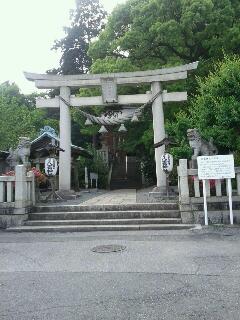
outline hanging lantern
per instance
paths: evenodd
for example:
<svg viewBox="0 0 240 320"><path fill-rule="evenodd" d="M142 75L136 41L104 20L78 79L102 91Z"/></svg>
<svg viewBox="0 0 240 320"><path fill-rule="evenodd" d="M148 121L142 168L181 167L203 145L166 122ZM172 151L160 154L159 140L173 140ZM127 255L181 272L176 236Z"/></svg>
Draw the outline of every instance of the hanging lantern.
<svg viewBox="0 0 240 320"><path fill-rule="evenodd" d="M120 128L117 130L120 132L127 132L127 130L125 126L123 125L125 124L121 124Z"/></svg>
<svg viewBox="0 0 240 320"><path fill-rule="evenodd" d="M104 125L103 124L98 132L101 133L107 133L108 131Z"/></svg>
<svg viewBox="0 0 240 320"><path fill-rule="evenodd" d="M85 125L88 126L93 124L91 120L87 118L85 122Z"/></svg>
<svg viewBox="0 0 240 320"><path fill-rule="evenodd" d="M173 157L172 155L168 153L164 153L161 158L161 169L166 173L168 173L172 171L173 169Z"/></svg>
<svg viewBox="0 0 240 320"><path fill-rule="evenodd" d="M131 122L139 122L139 120L136 114L134 112L133 118L132 116Z"/></svg>

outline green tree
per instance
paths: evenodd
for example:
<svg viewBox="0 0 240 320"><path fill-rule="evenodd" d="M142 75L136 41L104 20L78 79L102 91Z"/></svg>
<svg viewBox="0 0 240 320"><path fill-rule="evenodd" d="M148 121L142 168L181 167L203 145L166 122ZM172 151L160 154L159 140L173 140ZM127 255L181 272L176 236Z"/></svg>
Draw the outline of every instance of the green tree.
<svg viewBox="0 0 240 320"><path fill-rule="evenodd" d="M0 115L1 113L0 122L0 150L6 150L10 147L14 147L18 142L20 136L27 136L32 139L38 136L41 127L45 125L50 125L56 128L58 123L56 120L46 119L46 111L35 109L35 102L34 95L25 95L20 94L19 89L16 85L5 82L0 87Z"/></svg>
<svg viewBox="0 0 240 320"><path fill-rule="evenodd" d="M66 36L60 40L56 40L53 49L56 50L61 50L60 68L56 69L50 71L54 73L65 74L79 74L86 73L91 65L92 62L90 57L87 52L88 52L90 41L98 36L99 33L104 26L104 20L106 16L106 13L102 6L99 4L99 0L76 0L76 9L70 11L70 27L65 27L64 29Z"/></svg>
<svg viewBox="0 0 240 320"><path fill-rule="evenodd" d="M197 93L190 103L190 107L188 112L181 112L176 115L176 119L168 123L168 130L176 139L179 143L179 147L172 150L180 156L190 156L188 144L186 137L187 128L194 127L198 128L202 136L208 140L213 137L215 143L218 147L220 153L227 153L230 151L236 152L237 158L240 164L240 155L240 56L234 56L232 57L226 56L224 60L215 64L215 71L210 73L205 79L198 78L199 89Z"/></svg>
<svg viewBox="0 0 240 320"><path fill-rule="evenodd" d="M128 0L126 3L117 7L109 18L105 29L100 35L99 39L90 46L89 54L95 60L100 59L104 60L107 57L116 57L124 59L130 59L136 67L146 68L182 62L190 62L198 60L210 60L223 57L223 48L226 53L237 53L239 49L240 29L240 8L239 1L233 0Z"/></svg>
<svg viewBox="0 0 240 320"><path fill-rule="evenodd" d="M232 58L227 57L216 65L216 70L209 75L206 79L202 80L199 79L199 87L198 94L193 101L191 113L192 121L201 131L203 135L207 138L212 136L219 147L224 152L238 150L240 151L240 71L240 56L236 56Z"/></svg>
<svg viewBox="0 0 240 320"><path fill-rule="evenodd" d="M166 88L170 91L187 89L190 98L195 94L198 84L195 78L195 74L202 77L207 75L213 68L215 60L223 59L224 54L239 52L240 28L240 3L236 0L128 0L127 2L117 7L109 18L104 31L100 34L99 38L90 45L89 54L93 58L92 72L102 72L112 70L118 66L118 71L127 71L160 68L200 60L198 70L188 79L186 83L182 82ZM171 151L177 158L192 155L186 139L186 130L197 124L193 116L189 114L188 109L194 107L188 103L182 104L169 104L165 110L166 131L175 139L176 145ZM132 152L138 153L140 144L143 143L145 150L143 154L151 155L150 164L153 159L153 136L151 120L151 112L147 114L148 126L138 124L138 138L133 134L127 135L125 144L126 148L132 147ZM198 111L194 108L196 115ZM140 92L138 87L136 92Z"/></svg>

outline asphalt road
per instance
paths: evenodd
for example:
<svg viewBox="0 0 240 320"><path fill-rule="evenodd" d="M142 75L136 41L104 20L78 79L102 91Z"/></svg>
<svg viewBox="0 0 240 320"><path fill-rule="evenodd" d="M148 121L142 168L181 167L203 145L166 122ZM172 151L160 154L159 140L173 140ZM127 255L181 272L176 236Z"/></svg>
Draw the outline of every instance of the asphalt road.
<svg viewBox="0 0 240 320"><path fill-rule="evenodd" d="M220 320L240 320L240 228L210 228L209 229L190 231L160 231L85 233L47 234L16 234L4 232L0 232L0 319L33 320L44 320L115 319L125 320L130 319L160 319L173 320L177 319ZM119 244L127 247L126 251L119 253L98 254L90 251L95 245Z"/></svg>

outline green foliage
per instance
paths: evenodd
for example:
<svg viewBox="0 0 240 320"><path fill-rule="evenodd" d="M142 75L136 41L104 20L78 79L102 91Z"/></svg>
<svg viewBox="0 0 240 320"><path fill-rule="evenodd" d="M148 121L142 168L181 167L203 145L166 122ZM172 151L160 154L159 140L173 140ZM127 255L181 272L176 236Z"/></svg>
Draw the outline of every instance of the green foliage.
<svg viewBox="0 0 240 320"><path fill-rule="evenodd" d="M180 112L176 114L172 120L168 120L166 124L166 130L171 138L172 139L173 139L176 146L170 146L170 150L175 160L177 160L181 158L190 158L190 157L192 153L191 149L189 146L187 139L186 132L187 134L187 129L191 128L194 126L192 120L186 112L182 111L180 111Z"/></svg>
<svg viewBox="0 0 240 320"><path fill-rule="evenodd" d="M227 153L230 151L235 152L237 162L239 161L240 147L240 71L240 56L234 56L232 57L226 56L224 60L215 65L215 71L210 73L205 79L199 78L198 83L199 87L198 92L191 100L190 107L188 112L180 112L176 115L175 119L167 123L167 130L175 139L180 146L172 148L172 152L177 158L182 157L190 157L191 154L186 137L187 128L198 128L202 136L208 140L213 137L215 143L218 147L220 153Z"/></svg>
<svg viewBox="0 0 240 320"><path fill-rule="evenodd" d="M203 135L207 138L213 137L222 152L240 150L240 138L239 136L240 130L240 60L239 55L234 57L227 57L216 65L216 70L203 80L199 79L199 91L192 103L191 117L194 124L199 128Z"/></svg>
<svg viewBox="0 0 240 320"><path fill-rule="evenodd" d="M46 112L35 108L35 99L36 95L32 95L26 96L20 94L19 89L15 84L10 84L7 82L0 85L0 115L1 113L0 122L0 150L6 150L17 145L20 136L26 136L32 139L38 135L41 128L46 125L49 125L56 128L58 123L56 120L46 119Z"/></svg>
<svg viewBox="0 0 240 320"><path fill-rule="evenodd" d="M85 184L85 167L89 168L88 169L88 173L93 172L97 173L99 178L98 182L99 188L105 188L107 187L108 173L108 168L104 161L98 156L97 151L89 146L88 151L93 155L93 159L89 159L81 157L79 158L78 162L78 166L80 183L80 187L84 188Z"/></svg>
<svg viewBox="0 0 240 320"><path fill-rule="evenodd" d="M93 58L92 72L96 73L153 69L176 65L200 60L198 70L194 73L201 77L206 76L213 68L215 60L223 59L225 53L237 53L239 49L240 35L240 1L231 0L129 0L114 10L109 18L104 31L102 31L98 39L91 44L88 53ZM224 148L229 148L235 136L235 147L240 141L229 127L238 124L237 99L233 98L231 92L226 93L224 88L220 88L221 94L215 96L215 102L211 101L212 106L218 104L221 111L212 112L213 107L204 107L205 96L195 98L194 103L177 104L171 103L165 106L165 112L166 132L173 138L176 145L169 147L175 158L191 157L191 151L186 136L187 128L198 127L206 138L213 136L218 144ZM126 137L124 147L127 151L141 155L142 159L147 158L149 173L154 163L153 159L154 151L151 113L149 111L145 116L142 123L128 126L129 131ZM189 77L186 83L182 82L163 88L169 91L182 91L187 90L190 99L196 95L197 86L202 84L193 76ZM236 92L237 81L231 90ZM204 91L204 95L209 84L206 84ZM210 130L212 123L217 124ZM135 88L135 93L139 92L139 88ZM217 116L218 120L212 120ZM189 109L193 109L190 114Z"/></svg>
<svg viewBox="0 0 240 320"><path fill-rule="evenodd" d="M70 12L70 19L71 23L70 27L65 27L64 29L66 36L60 40L56 40L53 49L56 50L61 50L62 55L60 61L60 68L56 70L51 70L52 73L69 74L79 74L86 73L91 65L91 59L87 53L89 46L91 40L97 37L104 24L104 20L106 16L106 13L103 8L99 3L99 0L76 0L76 9Z"/></svg>
<svg viewBox="0 0 240 320"><path fill-rule="evenodd" d="M173 64L181 62L190 62L203 59L205 60L218 58L223 56L223 48L225 52L238 52L240 35L239 3L234 0L141 0L129 0L124 4L117 7L109 18L105 29L100 35L99 39L94 42L90 47L89 53L95 62L98 58L102 60L108 57L118 57L130 59L135 66L148 69L151 65L155 67L157 66Z"/></svg>

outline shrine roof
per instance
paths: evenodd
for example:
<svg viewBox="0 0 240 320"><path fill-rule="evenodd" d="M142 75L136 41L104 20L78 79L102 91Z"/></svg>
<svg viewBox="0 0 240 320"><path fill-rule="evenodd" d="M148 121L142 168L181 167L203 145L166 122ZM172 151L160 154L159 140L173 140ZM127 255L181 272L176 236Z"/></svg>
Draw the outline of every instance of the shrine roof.
<svg viewBox="0 0 240 320"><path fill-rule="evenodd" d="M60 144L60 138L49 132L45 132L43 133L32 141L31 144L31 154L38 151L38 149L45 148L43 147L53 139L56 141L57 141L58 145ZM92 156L88 151L81 147L71 144L72 155L75 156L81 156L89 158L93 157Z"/></svg>

